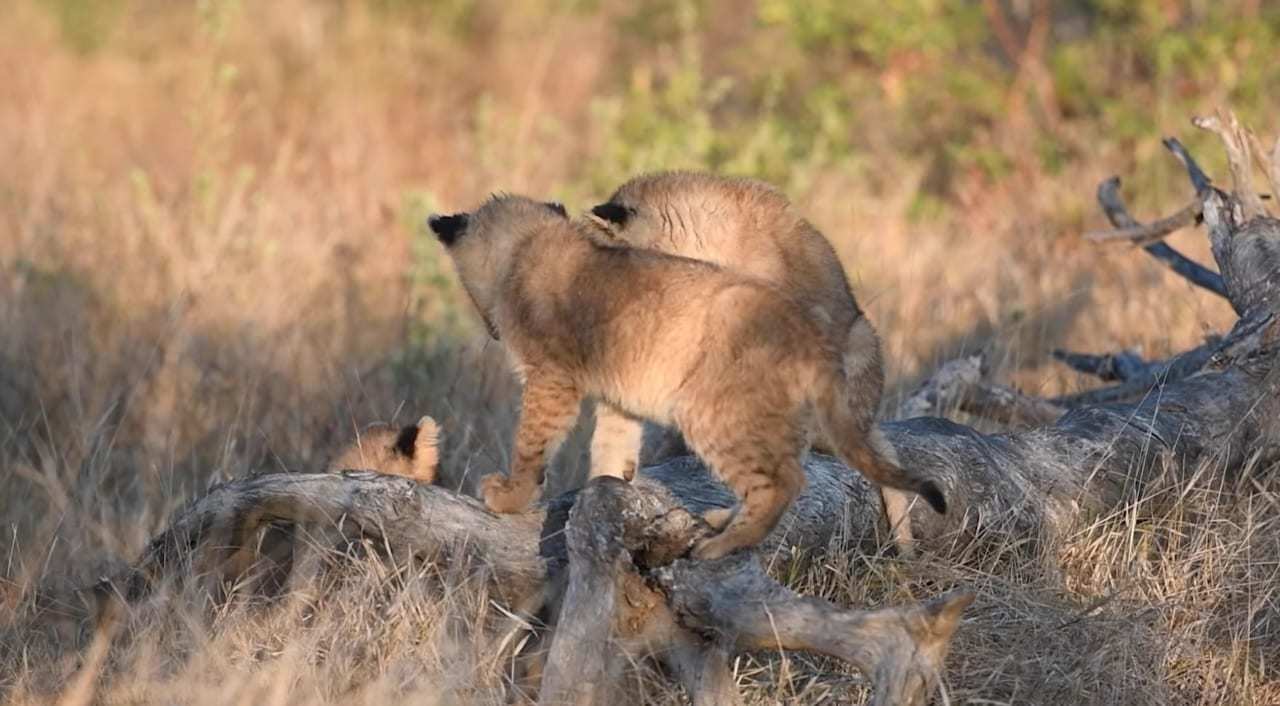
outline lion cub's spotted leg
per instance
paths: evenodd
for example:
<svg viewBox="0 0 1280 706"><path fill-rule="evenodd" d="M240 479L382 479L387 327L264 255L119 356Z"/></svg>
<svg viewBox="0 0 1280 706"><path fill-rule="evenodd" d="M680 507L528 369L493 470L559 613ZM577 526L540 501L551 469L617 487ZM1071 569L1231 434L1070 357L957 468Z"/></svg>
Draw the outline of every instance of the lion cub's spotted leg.
<svg viewBox="0 0 1280 706"><path fill-rule="evenodd" d="M578 416L582 395L571 381L555 376L543 374L530 374L525 384L513 455L513 466L509 479L497 474L487 475L481 483L482 496L487 507L494 512L509 513L520 511L536 499L547 465L571 429Z"/></svg>
<svg viewBox="0 0 1280 706"><path fill-rule="evenodd" d="M591 464L589 477L606 476L618 477L628 481L632 480L638 466L643 432L642 421L603 401L598 401L595 407L596 422L591 442Z"/></svg>
<svg viewBox="0 0 1280 706"><path fill-rule="evenodd" d="M700 542L692 551L693 558L708 560L722 557L738 549L755 546L766 538L804 486L804 473L797 457L776 459L776 463L750 463L743 460L731 477L725 477L726 482L741 499L737 508L710 510L704 517L711 525L723 524L723 529L716 535Z"/></svg>
<svg viewBox="0 0 1280 706"><path fill-rule="evenodd" d="M801 436L785 419L759 419L760 424L749 429L727 425L715 430L692 429L684 436L694 450L724 481L738 495L739 503L735 508L710 510L703 517L710 525L723 527L718 534L701 542L693 548L692 557L699 559L715 559L741 548L755 546L767 536L804 486L805 478L800 461L802 447Z"/></svg>

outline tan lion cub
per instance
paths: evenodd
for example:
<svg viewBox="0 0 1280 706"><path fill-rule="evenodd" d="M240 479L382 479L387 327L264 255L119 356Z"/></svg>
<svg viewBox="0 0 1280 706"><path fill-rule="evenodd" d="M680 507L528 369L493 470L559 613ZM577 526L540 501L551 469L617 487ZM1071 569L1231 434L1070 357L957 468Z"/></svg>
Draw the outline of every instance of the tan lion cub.
<svg viewBox="0 0 1280 706"><path fill-rule="evenodd" d="M410 478L424 484L432 484L437 476L439 457L439 430L435 421L429 416L424 416L415 424L396 429L384 424L372 425L358 435L357 439L338 453L328 466L330 472L349 470L368 470Z"/></svg>
<svg viewBox="0 0 1280 706"><path fill-rule="evenodd" d="M939 512L945 512L945 499L937 484L880 461L858 430L858 415L848 405L843 357L804 307L770 284L707 263L636 248L604 246L592 238L590 223L569 221L562 208L518 196L493 197L473 213L431 217L428 224L448 250L465 288L492 334L501 339L525 385L510 479L494 473L482 481L483 499L494 512L517 512L536 496L547 462L576 420L582 398L593 397L623 413L678 428L694 452L735 491L741 502L735 509L709 513L708 521L723 529L694 548L693 556L709 560L757 543L767 535L805 483L801 460L808 428L815 419L842 459L879 484L919 493Z"/></svg>
<svg viewBox="0 0 1280 706"><path fill-rule="evenodd" d="M768 183L754 179L699 172L677 171L641 175L621 185L607 201L593 208L588 216L606 236L626 245L702 260L773 283L807 306L835 346L843 351L847 391L859 438L865 438L881 464L898 465L897 456L873 422L883 394L884 372L878 335L856 303L842 264L829 241L794 208L785 195ZM597 413L597 426L592 448L592 474L615 474L638 463L640 432L637 423L606 410ZM897 546L906 554L912 549L908 496L891 488L882 488L883 508Z"/></svg>

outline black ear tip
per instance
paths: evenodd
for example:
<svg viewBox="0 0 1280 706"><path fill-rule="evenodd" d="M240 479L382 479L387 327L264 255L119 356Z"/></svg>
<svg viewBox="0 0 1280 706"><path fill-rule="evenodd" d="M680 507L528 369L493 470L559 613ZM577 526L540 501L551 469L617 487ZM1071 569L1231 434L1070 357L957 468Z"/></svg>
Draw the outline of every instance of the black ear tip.
<svg viewBox="0 0 1280 706"><path fill-rule="evenodd" d="M629 214L628 210L624 206L611 202L607 202L596 206L591 209L592 214L601 219L619 225L625 224Z"/></svg>
<svg viewBox="0 0 1280 706"><path fill-rule="evenodd" d="M428 226L445 245L451 245L462 233L468 224L468 217L466 213L451 215L432 214L428 219Z"/></svg>

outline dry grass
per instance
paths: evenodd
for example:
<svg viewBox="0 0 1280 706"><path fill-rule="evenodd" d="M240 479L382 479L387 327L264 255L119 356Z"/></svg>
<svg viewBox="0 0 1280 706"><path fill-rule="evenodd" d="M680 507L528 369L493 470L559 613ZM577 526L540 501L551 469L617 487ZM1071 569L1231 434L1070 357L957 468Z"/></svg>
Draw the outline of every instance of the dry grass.
<svg viewBox="0 0 1280 706"><path fill-rule="evenodd" d="M251 19L209 2L198 12L139 3L105 50L81 57L68 49L48 15L32 2L10 3L0 20L0 230L0 572L0 698L8 703L247 704L499 701L507 664L497 647L510 627L471 578L368 560L357 562L316 605L216 605L192 588L141 608L98 670L92 640L38 597L35 588L77 583L135 552L176 506L214 481L262 469L315 468L361 425L374 420L441 419L447 444L442 466L451 483L470 490L476 475L505 465L516 391L497 350L484 344L432 243L418 239L416 220L426 209L466 207L496 188L557 196L578 210L606 195L583 170L613 137L595 122L591 101L610 90L622 42L596 13L538 19L485 5L486 41L464 46L438 28L389 25L358 6L283 0L252 4ZM973 555L962 565L840 556L789 577L795 587L851 605L881 605L930 595L959 582L980 592L951 659L949 692L955 703L1280 703L1280 484L1265 468L1228 482L1210 467L1187 487L1157 487L1125 509L1083 528L1054 555L1011 564ZM1071 124L1068 137L1098 145L1089 166L958 187L940 217L923 223L907 217L923 169L870 139L871 174L800 165L788 189L837 244L886 343L896 394L939 361L966 349L991 346L1005 376L1032 392L1053 393L1086 384L1046 360L1052 346L1105 350L1138 345L1151 357L1188 347L1231 321L1229 307L1181 282L1139 253L1081 243L1076 234L1101 223L1090 197L1097 181L1146 157ZM740 659L735 667L751 702L858 702L863 679L830 662L796 655ZM1158 191L1133 195L1141 213L1174 210L1187 195L1181 184L1164 178ZM655 703L677 698L661 680L640 669L634 692ZM581 438L562 457L564 485L581 473ZM1173 245L1208 262L1202 234L1175 235ZM661 46L640 59L660 64L669 57Z"/></svg>

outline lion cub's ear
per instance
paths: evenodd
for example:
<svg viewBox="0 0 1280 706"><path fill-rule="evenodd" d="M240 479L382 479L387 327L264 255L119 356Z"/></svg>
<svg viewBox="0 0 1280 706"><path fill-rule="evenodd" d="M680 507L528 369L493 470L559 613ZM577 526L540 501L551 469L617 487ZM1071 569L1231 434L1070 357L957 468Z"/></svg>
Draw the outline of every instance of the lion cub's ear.
<svg viewBox="0 0 1280 706"><path fill-rule="evenodd" d="M567 210L563 204L557 201L553 201L551 202L545 202L545 205L552 211L564 218L568 218Z"/></svg>
<svg viewBox="0 0 1280 706"><path fill-rule="evenodd" d="M627 207L611 202L593 207L586 217L592 222L608 233L615 233L621 230L626 224L631 212Z"/></svg>
<svg viewBox="0 0 1280 706"><path fill-rule="evenodd" d="M432 214L427 221L429 227L446 247L453 245L465 231L469 220L469 214L465 213L446 215Z"/></svg>
<svg viewBox="0 0 1280 706"><path fill-rule="evenodd" d="M403 470L394 472L398 475L405 475L425 484L429 484L434 481L438 468L438 455L439 429L435 421L429 416L424 416L415 424L400 428L391 444L389 449Z"/></svg>
<svg viewBox="0 0 1280 706"><path fill-rule="evenodd" d="M437 423L429 416L423 416L416 425L418 430L413 443L412 465L416 479L425 484L433 483L438 473L439 457L439 429Z"/></svg>

